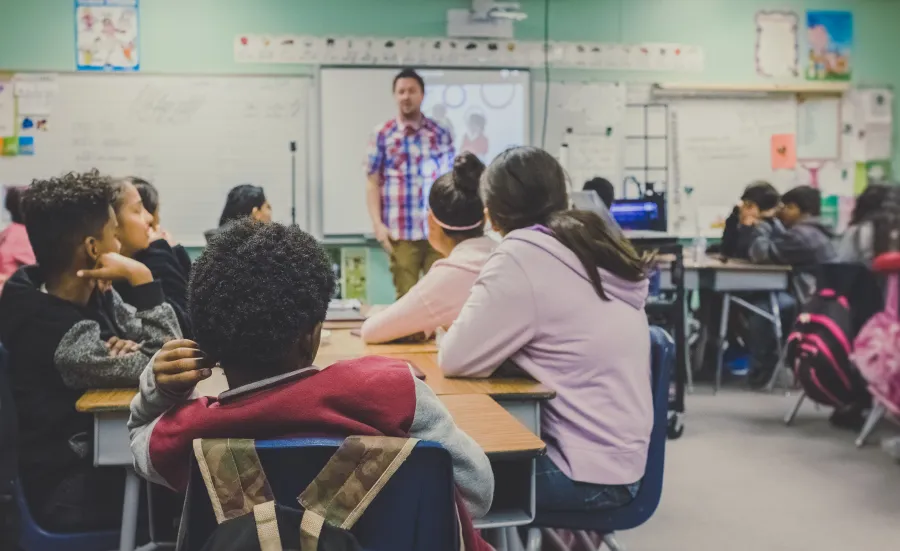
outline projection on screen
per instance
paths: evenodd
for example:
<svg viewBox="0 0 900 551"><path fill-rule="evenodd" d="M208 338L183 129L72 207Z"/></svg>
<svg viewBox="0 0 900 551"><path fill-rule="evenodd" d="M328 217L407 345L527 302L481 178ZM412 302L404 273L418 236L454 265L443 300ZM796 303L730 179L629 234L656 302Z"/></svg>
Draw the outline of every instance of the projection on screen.
<svg viewBox="0 0 900 551"><path fill-rule="evenodd" d="M450 75L443 71L420 71L421 75L426 82L426 93L422 107L422 112L452 132L456 152L471 151L487 164L498 154L508 148L527 143L527 115L528 108L525 88L529 75L523 71L506 70L496 72L492 71L481 74L473 71L466 73L468 83L460 83L459 74L452 74L453 83L449 83Z"/></svg>

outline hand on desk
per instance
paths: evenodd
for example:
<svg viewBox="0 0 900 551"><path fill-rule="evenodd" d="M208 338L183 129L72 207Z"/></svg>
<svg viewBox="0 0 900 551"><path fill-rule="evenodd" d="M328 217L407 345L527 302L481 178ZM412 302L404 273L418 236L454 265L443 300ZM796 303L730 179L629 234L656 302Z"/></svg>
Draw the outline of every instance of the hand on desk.
<svg viewBox="0 0 900 551"><path fill-rule="evenodd" d="M161 350L156 356L153 363L153 370L158 388L164 392L172 394L182 394L192 389L201 381L210 377L215 363L206 357L195 342L187 339L171 340L163 346Z"/></svg>

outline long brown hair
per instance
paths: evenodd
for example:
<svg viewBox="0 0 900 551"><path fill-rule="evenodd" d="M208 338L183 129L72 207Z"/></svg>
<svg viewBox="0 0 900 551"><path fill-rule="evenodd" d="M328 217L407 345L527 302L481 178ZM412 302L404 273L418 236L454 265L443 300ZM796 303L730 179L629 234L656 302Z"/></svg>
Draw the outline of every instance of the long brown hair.
<svg viewBox="0 0 900 551"><path fill-rule="evenodd" d="M569 209L565 171L555 158L542 149L527 146L508 149L499 155L483 173L481 186L488 212L494 224L505 234L515 230L540 225L547 227L558 241L571 250L579 259L599 296L605 300L610 300L604 291L600 274L597 268L601 268L626 281L637 282L645 278L651 258L647 255L640 256L626 238L615 231L596 213Z"/></svg>

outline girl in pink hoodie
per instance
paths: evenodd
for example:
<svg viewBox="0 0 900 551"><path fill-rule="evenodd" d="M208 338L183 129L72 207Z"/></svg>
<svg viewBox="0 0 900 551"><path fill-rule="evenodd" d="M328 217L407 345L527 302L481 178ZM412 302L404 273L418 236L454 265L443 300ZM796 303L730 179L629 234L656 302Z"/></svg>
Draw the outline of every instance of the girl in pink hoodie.
<svg viewBox="0 0 900 551"><path fill-rule="evenodd" d="M20 204L22 188L7 188L5 206L10 213L12 221L0 234L0 288L17 270L23 266L35 264L36 260L23 221Z"/></svg>
<svg viewBox="0 0 900 551"><path fill-rule="evenodd" d="M542 408L541 432L549 453L537 461L537 508L550 511L581 511L620 507L634 498L644 473L653 418L651 389L649 328L644 309L648 288L646 275L648 259L639 257L629 242L593 212L569 210L565 171L551 155L539 148L521 147L505 151L495 159L482 176L481 187L490 220L504 238L482 270L461 313L442 342L438 361L447 376L488 377L507 359L558 394Z"/></svg>
<svg viewBox="0 0 900 551"><path fill-rule="evenodd" d="M361 328L362 338L369 343L382 343L421 333L429 335L438 328L448 328L459 314L482 267L497 244L484 235L484 206L478 191L480 177L486 166L472 153L464 152L456 158L452 171L436 179L429 196L429 243L446 258L434 263L429 271L409 292L388 308L368 319Z"/></svg>

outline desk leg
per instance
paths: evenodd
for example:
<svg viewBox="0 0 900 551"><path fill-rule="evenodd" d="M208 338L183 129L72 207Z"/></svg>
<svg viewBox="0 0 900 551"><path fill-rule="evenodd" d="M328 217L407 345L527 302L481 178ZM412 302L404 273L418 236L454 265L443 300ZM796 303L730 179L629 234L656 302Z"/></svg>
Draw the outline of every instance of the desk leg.
<svg viewBox="0 0 900 551"><path fill-rule="evenodd" d="M121 532L120 539L120 551L134 551L136 542L136 537L139 509L140 487L140 479L132 467L126 468L126 475Z"/></svg>
<svg viewBox="0 0 900 551"><path fill-rule="evenodd" d="M730 293L727 292L722 294L722 304L717 353L716 362L716 369L714 393L717 393L721 387L722 376L725 347L727 340L727 335L731 297Z"/></svg>
<svg viewBox="0 0 900 551"><path fill-rule="evenodd" d="M781 376L782 369L784 368L784 348L782 342L783 331L781 317L780 306L778 302L778 297L776 291L769 294L770 300L770 306L773 318L772 319L774 333L776 338L777 362L774 367L772 375L766 386L767 391L772 392L777 382Z"/></svg>

